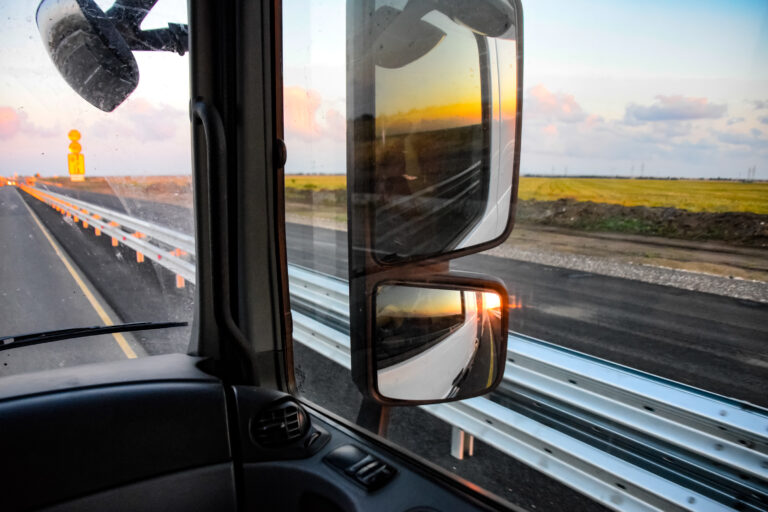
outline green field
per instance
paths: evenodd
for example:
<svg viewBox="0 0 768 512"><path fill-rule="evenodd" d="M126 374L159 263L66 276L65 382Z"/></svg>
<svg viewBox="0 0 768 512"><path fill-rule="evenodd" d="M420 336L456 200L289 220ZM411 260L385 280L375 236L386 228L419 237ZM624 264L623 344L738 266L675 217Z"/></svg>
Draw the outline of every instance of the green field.
<svg viewBox="0 0 768 512"><path fill-rule="evenodd" d="M729 181L681 180L600 179L596 178L551 178L525 177L520 180L519 198L523 199L552 200L563 198L571 198L578 201L591 201L601 203L620 204L626 206L672 207L694 211L723 212L748 212L768 214L768 182L748 183Z"/></svg>
<svg viewBox="0 0 768 512"><path fill-rule="evenodd" d="M692 211L725 212L748 212L768 214L768 182L750 183L730 181L682 180L654 180L599 178L561 178L521 177L519 198L546 201L569 198L579 201L618 204L626 206L672 207ZM346 177L342 175L287 175L286 187L296 189L323 190L337 190L346 188Z"/></svg>
<svg viewBox="0 0 768 512"><path fill-rule="evenodd" d="M286 175L285 184L287 188L318 190L333 190L346 189L346 175Z"/></svg>

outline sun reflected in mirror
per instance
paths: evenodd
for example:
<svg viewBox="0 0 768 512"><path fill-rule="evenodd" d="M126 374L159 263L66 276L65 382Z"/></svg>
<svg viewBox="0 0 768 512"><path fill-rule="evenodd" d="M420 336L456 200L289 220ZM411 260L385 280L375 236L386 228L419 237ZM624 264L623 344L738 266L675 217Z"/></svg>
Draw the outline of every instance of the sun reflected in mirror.
<svg viewBox="0 0 768 512"><path fill-rule="evenodd" d="M474 396L488 388L495 382L501 367L497 361L500 345L503 341L502 323L502 298L497 292L488 290L456 289L403 285L384 285L378 287L375 297L375 317L374 347L377 387L380 393L387 398L410 400L430 400ZM440 368L441 372L434 372L434 368Z"/></svg>

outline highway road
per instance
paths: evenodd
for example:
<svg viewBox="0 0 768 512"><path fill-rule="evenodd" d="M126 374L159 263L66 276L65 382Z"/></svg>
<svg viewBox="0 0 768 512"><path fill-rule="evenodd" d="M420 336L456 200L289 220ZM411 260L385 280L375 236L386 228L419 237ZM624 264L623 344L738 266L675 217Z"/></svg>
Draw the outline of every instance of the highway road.
<svg viewBox="0 0 768 512"><path fill-rule="evenodd" d="M89 285L36 216L22 199L18 190L12 187L1 187L0 192L0 238L3 247L0 265L0 336L37 332L68 327L102 325L107 321L116 323L120 321L97 291ZM69 340L48 344L17 348L0 352L0 376L86 363L132 357L145 354L143 348L128 334L118 335L104 335Z"/></svg>
<svg viewBox="0 0 768 512"><path fill-rule="evenodd" d="M479 254L452 261L452 268L489 274L504 279L511 297L523 307L509 311L511 330L720 394L768 407L768 308L766 304L595 274ZM343 278L347 271L347 232L297 224L287 224L287 253L290 262ZM184 232L192 233L192 216L187 208L99 194L56 188L56 192L72 194L83 200L96 203L156 222L163 222Z"/></svg>

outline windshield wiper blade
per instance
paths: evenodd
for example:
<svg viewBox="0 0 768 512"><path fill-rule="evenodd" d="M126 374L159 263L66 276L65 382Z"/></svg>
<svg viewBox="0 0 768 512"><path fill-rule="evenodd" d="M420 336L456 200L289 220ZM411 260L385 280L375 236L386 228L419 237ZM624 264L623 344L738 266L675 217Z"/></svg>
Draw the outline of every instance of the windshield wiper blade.
<svg viewBox="0 0 768 512"><path fill-rule="evenodd" d="M24 346L28 346L66 339L84 337L102 334L170 328L187 326L189 322L136 322L105 326L97 326L70 328L33 333L0 337L0 351Z"/></svg>

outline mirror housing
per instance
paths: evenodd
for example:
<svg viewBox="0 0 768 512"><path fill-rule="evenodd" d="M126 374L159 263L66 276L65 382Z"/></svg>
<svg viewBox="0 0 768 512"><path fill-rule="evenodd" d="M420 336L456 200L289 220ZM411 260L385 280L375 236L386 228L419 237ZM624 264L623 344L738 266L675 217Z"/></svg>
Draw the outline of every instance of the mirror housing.
<svg viewBox="0 0 768 512"><path fill-rule="evenodd" d="M157 0L119 0L105 14L93 0L42 0L37 9L36 22L47 52L61 75L74 90L89 103L106 112L111 112L125 100L137 87L139 80L139 70L131 50L147 50L174 51L182 55L188 48L187 26L170 23L168 29L141 31L139 25Z"/></svg>
<svg viewBox="0 0 768 512"><path fill-rule="evenodd" d="M424 401L467 398L486 393L503 377L507 316L506 297L493 288L443 288L431 283L428 287L406 283L387 283L378 285L374 297L375 320L373 346L373 359L376 371L373 389L382 397L389 400Z"/></svg>
<svg viewBox="0 0 768 512"><path fill-rule="evenodd" d="M407 405L437 403L464 399L488 393L501 382L505 368L508 319L508 298L506 289L500 281L480 278L468 273L431 274L428 279L420 278L390 279L374 284L366 301L370 306L363 330L352 330L353 364L353 377L363 393L383 405Z"/></svg>
<svg viewBox="0 0 768 512"><path fill-rule="evenodd" d="M410 0L400 12L386 0L370 0L363 2L348 1L347 138L348 215L352 245L361 252L355 274L413 263L440 261L487 249L501 243L512 231L517 194L522 100L522 14L517 0Z"/></svg>
<svg viewBox="0 0 768 512"><path fill-rule="evenodd" d="M449 260L495 247L506 239L513 226L519 167L522 96L522 10L519 0L410 0L404 3L387 0L347 0L347 158L348 250L352 376L366 404L399 405L448 402L489 392L502 380L507 324L507 293L502 283L491 278L449 272ZM455 332L433 330L448 320L424 314L423 322L415 318L387 319L377 328L376 308L393 296L392 289L422 290L424 297L436 290L455 292L452 297L474 295L476 305L487 292L499 297L501 316L492 322L499 345L478 339L477 351L470 350L474 344ZM434 363L433 373L446 373L433 379L417 369L425 362ZM499 365L492 372L488 360L477 359L477 353L494 354ZM410 330L401 332L391 326L408 324ZM438 345L446 358L435 360ZM460 326L471 332L466 315ZM398 355L398 347L411 347ZM490 326L490 316L481 319Z"/></svg>

